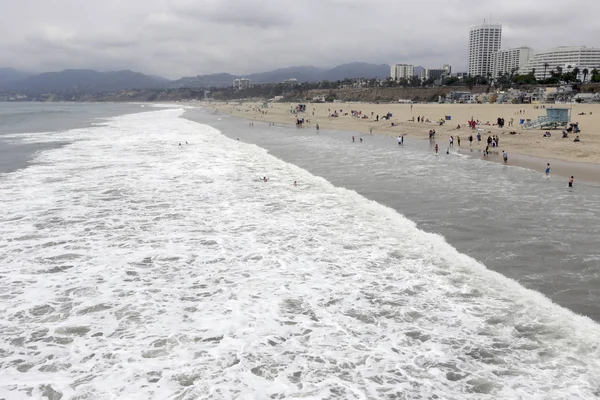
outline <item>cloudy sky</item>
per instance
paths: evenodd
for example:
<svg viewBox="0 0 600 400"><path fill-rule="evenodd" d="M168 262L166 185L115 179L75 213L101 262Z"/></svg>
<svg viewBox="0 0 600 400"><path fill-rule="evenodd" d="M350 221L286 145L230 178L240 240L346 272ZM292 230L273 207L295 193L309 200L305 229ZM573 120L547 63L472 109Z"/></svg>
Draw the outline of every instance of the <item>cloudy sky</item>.
<svg viewBox="0 0 600 400"><path fill-rule="evenodd" d="M355 61L378 63L410 63L433 68L449 62L457 72L466 70L469 27L490 19L503 24L503 47L528 45L538 50L560 45L583 45L600 47L600 25L596 22L600 9L600 1L588 0L313 0L0 0L0 67L10 67L37 72L62 70L68 68L89 68L101 70L129 69L170 78L220 72L243 74L290 66L309 65L324 67Z"/></svg>

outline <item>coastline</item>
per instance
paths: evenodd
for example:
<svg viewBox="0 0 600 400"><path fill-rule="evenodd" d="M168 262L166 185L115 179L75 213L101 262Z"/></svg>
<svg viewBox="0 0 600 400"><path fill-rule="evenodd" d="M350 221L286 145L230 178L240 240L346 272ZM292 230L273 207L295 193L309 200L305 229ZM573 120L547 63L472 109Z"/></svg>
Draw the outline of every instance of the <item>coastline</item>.
<svg viewBox="0 0 600 400"><path fill-rule="evenodd" d="M551 131L555 137L549 138L542 138L543 131L537 130L525 131L517 127L498 127L483 125L482 140L480 145L474 138L473 145L469 146L467 138L470 134L477 135L470 128L462 127L465 123L459 119L440 126L436 123L420 123L403 120L410 111L410 104L329 103L307 103L307 112L298 114L298 117L312 120L302 129L315 129L316 124L320 124L320 129L345 131L353 133L358 136L369 134L369 129L373 129L373 134L395 137L401 135L411 139L429 141L428 133L431 128L436 130L436 141L440 146L440 151L446 148L450 135L455 137L455 150L464 155L481 159L485 140L490 135L498 135L500 142L499 147L493 148L486 161L502 163L502 151L506 150L509 155L508 166L520 167L543 173L548 162L551 164L552 175L564 178L566 183L570 176L575 176L575 182L584 182L600 187L600 135L589 132L590 126L582 133L585 143L573 143L571 139L559 139L560 130ZM229 103L200 103L205 110L224 114L250 121L283 124L289 126L295 125L296 115L289 112L297 103L274 103L265 108L259 103L227 102ZM510 105L444 104L440 105L414 104L412 112L420 111L427 117L424 110L430 115L441 109L456 114L481 113L478 106L490 106L488 112L509 114L520 107L529 107L523 111L527 118L534 118L545 113L545 109L535 109L533 105ZM360 119L349 116L329 117L328 112L334 107L343 111L373 109L375 111L365 112L369 119ZM383 109L393 109L393 117L388 121L373 121L370 114ZM589 112L589 116L600 119L600 104L574 105L583 109L598 109L597 113ZM462 147L456 146L456 136L462 137ZM508 135L509 130L518 132L517 135ZM579 121L575 117L584 118L576 115L571 121ZM512 115L511 118L517 119L520 115ZM460 121L461 129L456 128Z"/></svg>

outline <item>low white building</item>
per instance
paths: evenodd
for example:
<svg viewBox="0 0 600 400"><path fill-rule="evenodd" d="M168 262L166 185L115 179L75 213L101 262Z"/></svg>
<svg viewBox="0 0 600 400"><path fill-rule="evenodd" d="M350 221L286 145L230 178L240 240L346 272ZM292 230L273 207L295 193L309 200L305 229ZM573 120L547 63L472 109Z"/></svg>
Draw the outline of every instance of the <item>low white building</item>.
<svg viewBox="0 0 600 400"><path fill-rule="evenodd" d="M533 56L533 49L530 47L519 47L504 50L500 50L492 54L491 60L492 66L492 78L497 78L505 74L511 74L512 71L518 71L527 64Z"/></svg>
<svg viewBox="0 0 600 400"><path fill-rule="evenodd" d="M234 79L233 82L233 87L239 89L237 90L245 89L250 87L250 79L244 78L240 78L238 79Z"/></svg>
<svg viewBox="0 0 600 400"><path fill-rule="evenodd" d="M576 67L580 70L578 78L583 80L583 70L588 68L588 79L591 74L591 70L600 66L600 48L590 48L583 46L575 47L563 46L550 49L546 51L535 54L518 73L523 74L527 74L535 70L535 78L539 80L547 78L551 76L551 71L556 71L559 66L565 72Z"/></svg>
<svg viewBox="0 0 600 400"><path fill-rule="evenodd" d="M424 81L431 79L435 80L449 75L449 74L446 68L434 69L424 68L421 72L421 80Z"/></svg>
<svg viewBox="0 0 600 400"><path fill-rule="evenodd" d="M391 66L391 71L390 75L393 80L398 81L403 78L409 80L415 75L414 70L414 65L406 64L395 64Z"/></svg>

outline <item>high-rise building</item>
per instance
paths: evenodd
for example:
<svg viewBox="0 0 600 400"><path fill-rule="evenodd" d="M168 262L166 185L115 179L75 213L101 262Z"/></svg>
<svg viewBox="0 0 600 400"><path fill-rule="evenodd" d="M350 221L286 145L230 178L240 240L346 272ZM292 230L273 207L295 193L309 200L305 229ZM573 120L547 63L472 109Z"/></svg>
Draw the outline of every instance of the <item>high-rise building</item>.
<svg viewBox="0 0 600 400"><path fill-rule="evenodd" d="M410 80L414 75L414 66L407 64L395 64L391 66L391 73L390 75L393 80L397 81L403 78Z"/></svg>
<svg viewBox="0 0 600 400"><path fill-rule="evenodd" d="M600 66L600 48L592 48L580 46L576 47L563 46L561 47L553 48L546 51L535 54L521 69L518 73L527 74L535 71L534 76L539 80L551 77L551 71L557 71L560 66L563 72L567 72L577 67L579 70L579 79L584 80L583 70L587 68L588 72L586 79L589 79L591 70Z"/></svg>
<svg viewBox="0 0 600 400"><path fill-rule="evenodd" d="M499 24L484 24L470 28L469 51L469 64L468 71L469 75L474 76L481 75L479 76L487 77L492 74L492 64L491 62L492 54L498 51L501 46L501 40L502 26Z"/></svg>
<svg viewBox="0 0 600 400"><path fill-rule="evenodd" d="M494 53L491 60L492 64L492 77L497 78L506 73L510 75L513 71L517 71L526 65L526 64L533 56L533 49L530 47L521 47L509 49L501 50Z"/></svg>

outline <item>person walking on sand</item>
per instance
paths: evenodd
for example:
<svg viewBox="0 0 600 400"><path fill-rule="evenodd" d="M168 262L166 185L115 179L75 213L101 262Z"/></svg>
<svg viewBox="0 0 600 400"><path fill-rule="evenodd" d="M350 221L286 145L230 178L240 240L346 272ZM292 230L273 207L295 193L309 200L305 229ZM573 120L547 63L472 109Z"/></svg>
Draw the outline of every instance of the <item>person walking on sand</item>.
<svg viewBox="0 0 600 400"><path fill-rule="evenodd" d="M507 163L508 157L507 153L504 149L503 154L503 159L505 164Z"/></svg>
<svg viewBox="0 0 600 400"><path fill-rule="evenodd" d="M573 186L574 180L574 176L571 176L568 183L568 187L572 188Z"/></svg>

